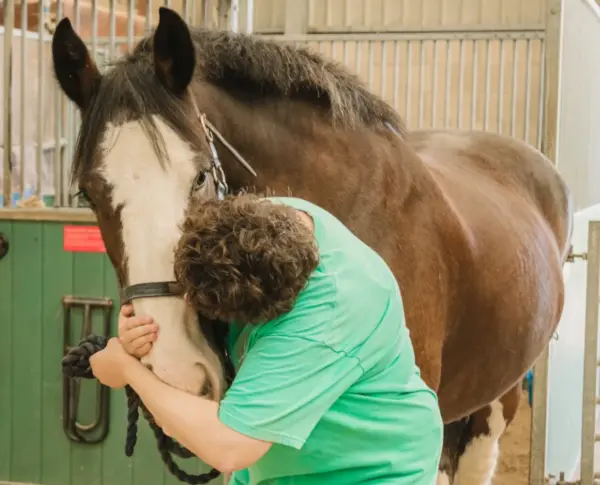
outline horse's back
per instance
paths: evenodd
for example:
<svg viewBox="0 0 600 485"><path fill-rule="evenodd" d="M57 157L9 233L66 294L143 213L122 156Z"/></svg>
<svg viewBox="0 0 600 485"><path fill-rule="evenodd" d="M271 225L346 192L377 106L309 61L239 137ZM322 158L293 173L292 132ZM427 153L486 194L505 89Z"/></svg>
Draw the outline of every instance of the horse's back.
<svg viewBox="0 0 600 485"><path fill-rule="evenodd" d="M479 217L491 218L488 222L499 218L492 213L496 211L519 220L524 208L538 213L549 225L560 249L566 254L572 226L572 199L566 184L555 167L542 153L526 143L511 137L484 132L470 131L411 131L406 139L421 157L444 192L462 213L479 213ZM520 211L513 214L511 209Z"/></svg>

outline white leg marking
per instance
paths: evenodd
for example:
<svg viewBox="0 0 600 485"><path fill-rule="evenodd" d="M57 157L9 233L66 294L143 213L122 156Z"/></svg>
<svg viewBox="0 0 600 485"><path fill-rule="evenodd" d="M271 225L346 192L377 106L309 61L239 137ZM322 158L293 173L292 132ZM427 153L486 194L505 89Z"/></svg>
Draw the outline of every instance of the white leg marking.
<svg viewBox="0 0 600 485"><path fill-rule="evenodd" d="M498 441L506 426L503 413L503 406L498 400L490 405L492 409L488 419L489 434L476 437L468 444L464 453L459 460L458 468L454 482L455 485L491 485L499 454L499 446Z"/></svg>
<svg viewBox="0 0 600 485"><path fill-rule="evenodd" d="M164 139L169 160L163 168L139 122L129 122L116 127L109 124L102 146L105 157L101 173L112 189L112 209L121 208L122 239L127 263L129 284L174 280L173 257L175 247L181 235L180 224L183 220L191 187L198 170L191 147L159 118L155 117L155 122ZM135 314L152 316L159 327L159 336L150 354L143 359L164 382L194 394L199 394L208 376L219 397L222 389L222 370L216 355L209 347L198 327L196 316L181 298L162 297L134 300Z"/></svg>
<svg viewBox="0 0 600 485"><path fill-rule="evenodd" d="M450 485L449 477L448 477L447 473L443 471L439 471L437 476L436 485Z"/></svg>

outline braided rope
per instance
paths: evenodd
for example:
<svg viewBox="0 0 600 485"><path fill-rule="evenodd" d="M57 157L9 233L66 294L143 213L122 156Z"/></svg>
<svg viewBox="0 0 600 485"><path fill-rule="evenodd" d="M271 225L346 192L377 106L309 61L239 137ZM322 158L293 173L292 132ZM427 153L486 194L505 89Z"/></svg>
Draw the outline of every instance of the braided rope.
<svg viewBox="0 0 600 485"><path fill-rule="evenodd" d="M128 408L127 419L128 423L126 436L125 453L127 457L132 457L137 441L137 433L140 407L144 417L148 422L153 432L157 442L157 446L162 460L171 474L181 481L190 485L197 485L206 484L220 475L219 471L215 469L203 474L189 474L180 468L175 462L171 454L174 454L182 458L189 458L196 456L180 444L166 435L158 425L137 394L129 385L125 387ZM94 378L89 361L92 355L105 348L108 342L108 338L94 335L90 335L76 346L70 349L62 359L62 370L64 375L74 378Z"/></svg>

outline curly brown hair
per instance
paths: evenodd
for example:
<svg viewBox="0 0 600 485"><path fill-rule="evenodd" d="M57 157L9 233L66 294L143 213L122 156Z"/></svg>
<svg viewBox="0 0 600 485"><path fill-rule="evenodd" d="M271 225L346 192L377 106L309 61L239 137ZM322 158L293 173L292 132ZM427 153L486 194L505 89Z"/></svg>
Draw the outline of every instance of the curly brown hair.
<svg viewBox="0 0 600 485"><path fill-rule="evenodd" d="M250 324L264 323L290 311L319 261L318 251L313 232L300 218L294 208L272 202L253 193L226 197L220 201L214 199L193 201L190 205L183 226L183 233L175 253L175 276L183 288L188 302L204 317L228 322L235 321Z"/></svg>

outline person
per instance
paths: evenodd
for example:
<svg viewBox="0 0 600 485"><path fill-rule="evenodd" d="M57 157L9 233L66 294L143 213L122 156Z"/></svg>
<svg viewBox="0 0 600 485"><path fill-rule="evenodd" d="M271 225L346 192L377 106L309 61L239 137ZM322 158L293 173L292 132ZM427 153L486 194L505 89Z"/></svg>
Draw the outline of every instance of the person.
<svg viewBox="0 0 600 485"><path fill-rule="evenodd" d="M107 348L91 357L91 365L96 378L110 387L129 385L135 390L165 432L196 454L203 462L231 475L230 485L353 485L357 484L434 485L442 447L442 421L436 395L421 379L404 316L402 300L396 279L382 258L331 214L308 201L290 197L262 197L247 194L197 202L190 206L175 257L175 272L189 302L203 316L230 324L229 349L237 374L220 403L174 389L159 380L135 358L147 353L160 335L149 316L133 316L130 306L121 310L119 339L111 339Z"/></svg>

